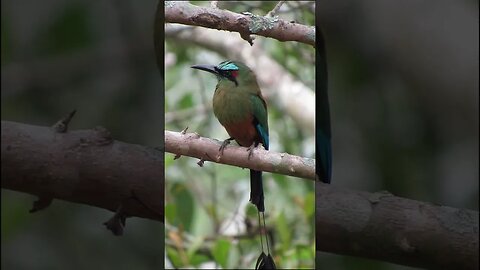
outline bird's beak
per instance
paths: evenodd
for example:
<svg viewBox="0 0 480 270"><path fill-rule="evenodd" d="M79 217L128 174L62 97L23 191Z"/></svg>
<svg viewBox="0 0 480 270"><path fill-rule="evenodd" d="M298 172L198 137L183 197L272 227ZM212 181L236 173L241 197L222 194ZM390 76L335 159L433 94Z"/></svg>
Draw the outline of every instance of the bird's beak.
<svg viewBox="0 0 480 270"><path fill-rule="evenodd" d="M205 71L212 73L216 75L219 75L218 70L217 72L216 66L212 65L193 65L195 66L191 66L191 68L197 69Z"/></svg>

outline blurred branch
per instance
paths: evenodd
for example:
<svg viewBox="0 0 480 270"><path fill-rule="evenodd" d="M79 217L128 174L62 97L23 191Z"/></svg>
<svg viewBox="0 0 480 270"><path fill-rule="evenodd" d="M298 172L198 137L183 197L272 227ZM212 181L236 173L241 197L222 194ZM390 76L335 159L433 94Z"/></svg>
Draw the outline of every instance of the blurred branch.
<svg viewBox="0 0 480 270"><path fill-rule="evenodd" d="M43 198L52 198L90 205L116 212L121 208L121 216L133 216L151 219L163 222L164 208L164 170L163 153L152 148L113 140L108 132L104 128L98 127L92 130L78 130L59 133L52 128L5 121L1 121L1 187L7 189L23 192L39 196L41 204Z"/></svg>
<svg viewBox="0 0 480 270"><path fill-rule="evenodd" d="M199 163L202 167L204 161L209 161L268 172L315 180L315 160L283 153L278 153L271 151L267 151L260 147L256 148L253 155L249 161L248 156L248 152L246 147L242 147L230 145L226 147L222 156L219 156L219 149L221 142L209 138L201 137L195 133L185 133L181 132L165 131L165 151L170 153L177 154L176 159L182 155L198 158L200 159Z"/></svg>
<svg viewBox="0 0 480 270"><path fill-rule="evenodd" d="M281 7L285 2L286 1L279 1L275 7L269 12L268 12L266 16L274 17L277 13Z"/></svg>
<svg viewBox="0 0 480 270"><path fill-rule="evenodd" d="M316 245L317 251L322 251L386 261L404 265L434 269L479 269L479 213L475 211L449 207L397 197L387 192L370 193L357 191L341 190L329 185L316 182Z"/></svg>
<svg viewBox="0 0 480 270"><path fill-rule="evenodd" d="M244 61L255 72L265 98L269 101L273 101L279 109L284 111L293 118L300 128L304 129L312 133L315 131L315 96L314 91L301 82L297 80L283 67L277 63L274 59L270 58L260 46L249 46L236 37L233 33L223 33L203 28L198 28L188 29L181 27L170 25L166 25L165 30L166 38L171 38L188 43L194 43L219 53L228 58ZM186 31L178 31L183 28Z"/></svg>
<svg viewBox="0 0 480 270"><path fill-rule="evenodd" d="M315 28L312 26L307 26L299 24L287 22L277 18L272 18L268 16L259 16L248 13L240 14L225 10L209 7L198 7L187 2L177 1L165 1L165 23L176 23L199 26L220 30L232 31L240 33L241 37L253 45L253 41L250 35L253 34L276 39L280 41L296 41L315 46Z"/></svg>

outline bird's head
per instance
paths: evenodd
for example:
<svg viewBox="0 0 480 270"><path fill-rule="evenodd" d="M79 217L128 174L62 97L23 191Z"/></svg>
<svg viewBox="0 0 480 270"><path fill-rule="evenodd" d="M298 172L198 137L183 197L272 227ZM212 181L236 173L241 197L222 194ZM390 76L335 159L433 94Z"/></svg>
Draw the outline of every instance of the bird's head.
<svg viewBox="0 0 480 270"><path fill-rule="evenodd" d="M255 82L256 80L253 73L248 66L240 62L236 61L231 61L227 60L217 65L195 65L190 67L196 69L206 71L212 73L216 75L219 82L231 82L238 86L248 82L253 79Z"/></svg>

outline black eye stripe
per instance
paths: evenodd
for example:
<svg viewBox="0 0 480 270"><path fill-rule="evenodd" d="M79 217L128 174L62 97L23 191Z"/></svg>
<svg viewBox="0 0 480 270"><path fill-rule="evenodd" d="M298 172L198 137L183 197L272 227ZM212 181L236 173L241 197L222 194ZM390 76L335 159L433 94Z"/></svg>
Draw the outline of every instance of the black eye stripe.
<svg viewBox="0 0 480 270"><path fill-rule="evenodd" d="M215 66L215 71L217 71L219 75L233 82L238 86L238 84L237 80L232 74L233 71L238 71L236 70L232 70L230 69L226 70L216 67Z"/></svg>
<svg viewBox="0 0 480 270"><path fill-rule="evenodd" d="M228 77L232 77L232 71L230 70L220 70L220 72L223 76Z"/></svg>

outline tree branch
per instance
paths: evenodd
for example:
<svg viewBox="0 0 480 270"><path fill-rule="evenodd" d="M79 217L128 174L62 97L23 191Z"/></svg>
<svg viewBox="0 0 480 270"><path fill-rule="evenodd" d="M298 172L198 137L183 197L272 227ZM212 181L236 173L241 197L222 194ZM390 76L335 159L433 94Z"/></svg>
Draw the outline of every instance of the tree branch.
<svg viewBox="0 0 480 270"><path fill-rule="evenodd" d="M369 193L365 192L342 190L322 183L316 182L316 250L339 254L356 256L392 262L399 264L432 269L478 269L479 263L479 215L478 211L459 209L397 197L387 192Z"/></svg>
<svg viewBox="0 0 480 270"><path fill-rule="evenodd" d="M260 147L256 148L253 155L249 161L247 148L230 145L225 148L222 157L219 156L219 149L221 142L209 138L201 137L195 133L184 133L169 131L165 131L165 151L171 153L176 154L177 158L182 155L199 158L200 160L199 165L202 166L204 161L210 161L218 163L275 173L315 180L315 160L283 153L278 153L271 151L267 151Z"/></svg>
<svg viewBox="0 0 480 270"><path fill-rule="evenodd" d="M49 205L48 198L54 198L98 207L110 210L123 217L133 216L163 221L164 211L164 170L163 153L152 148L113 140L108 132L103 128L99 127L92 130L81 130L59 133L52 128L5 121L1 121L1 187L7 189L34 194L40 198L32 210L37 211Z"/></svg>
<svg viewBox="0 0 480 270"><path fill-rule="evenodd" d="M253 34L276 39L280 41L296 41L315 46L315 27L302 25L300 24L287 22L276 17L263 16L259 16L248 13L240 14L229 11L216 8L206 7L199 7L183 1L165 1L165 23L178 23L205 27L219 30L223 30L240 33L241 37L253 45L253 41L249 34Z"/></svg>

